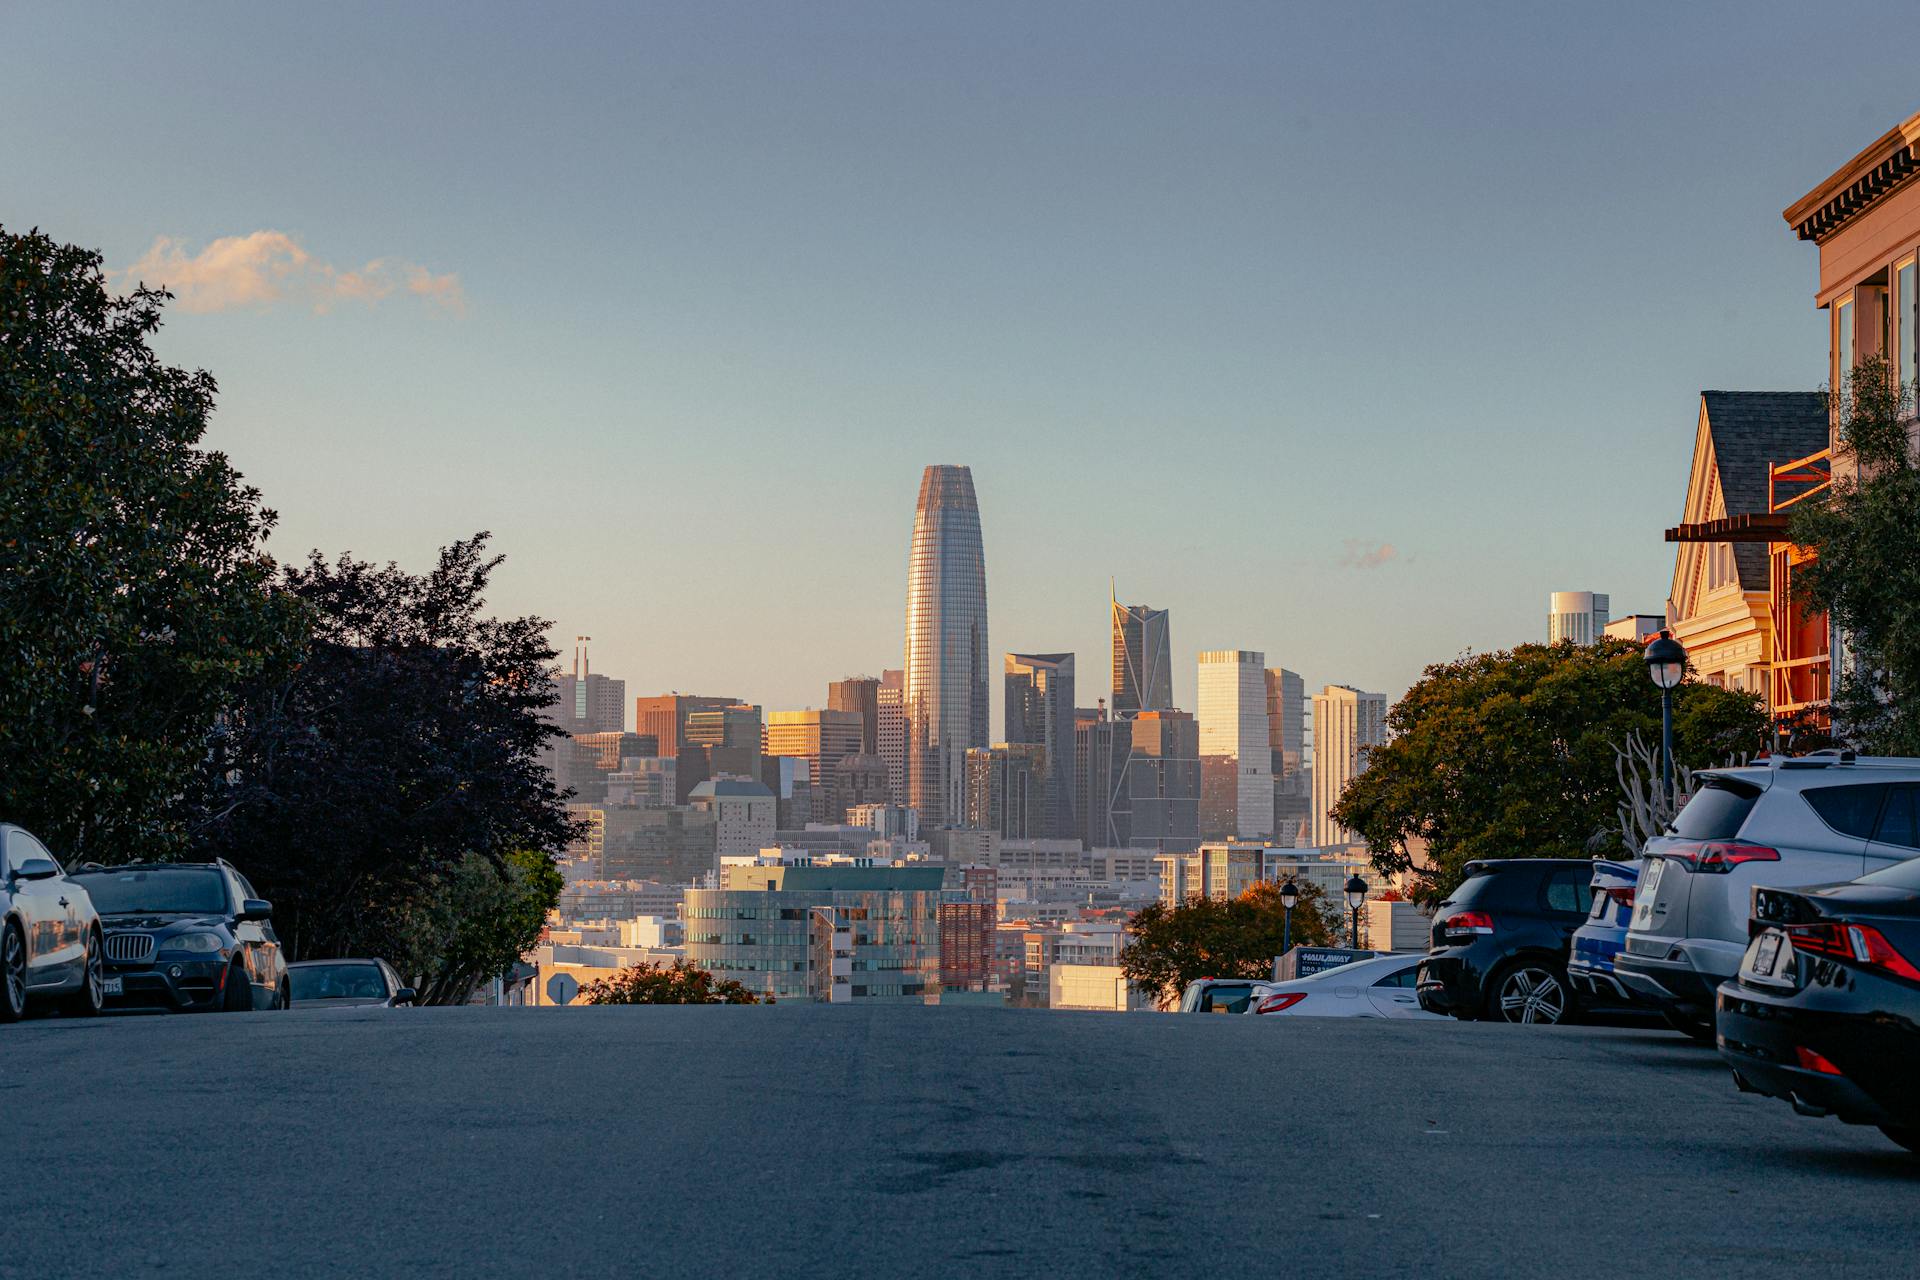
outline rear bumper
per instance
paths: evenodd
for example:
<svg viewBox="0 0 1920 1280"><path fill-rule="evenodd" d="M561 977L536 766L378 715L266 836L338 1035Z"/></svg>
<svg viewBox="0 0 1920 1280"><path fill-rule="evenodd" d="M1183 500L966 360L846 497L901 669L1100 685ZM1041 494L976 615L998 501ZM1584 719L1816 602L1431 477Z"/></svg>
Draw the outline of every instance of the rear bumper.
<svg viewBox="0 0 1920 1280"><path fill-rule="evenodd" d="M186 1011L217 1009L224 1003L223 980L229 970L225 960L182 960L138 966L121 967L109 964L104 967L104 977L110 981L117 979L122 983L122 994L107 996L105 1002L107 1008L159 1008Z"/></svg>
<svg viewBox="0 0 1920 1280"><path fill-rule="evenodd" d="M1416 992L1419 1007L1428 1012L1469 1018L1480 1011L1483 1001L1480 968L1458 953L1464 948L1452 948L1430 953L1417 969Z"/></svg>
<svg viewBox="0 0 1920 1280"><path fill-rule="evenodd" d="M1920 1101L1911 1094L1908 1065L1920 1057L1920 1029L1902 1018L1881 1014L1808 1008L1807 1003L1825 998L1820 994L1761 991L1735 981L1723 985L1716 994L1716 1044L1743 1088L1785 1100L1804 1115L1833 1115L1848 1123L1910 1128L1920 1125ZM1797 1049L1815 1052L1842 1072L1836 1075L1802 1066Z"/></svg>
<svg viewBox="0 0 1920 1280"><path fill-rule="evenodd" d="M1641 1003L1662 1007L1680 1007L1696 1013L1705 1020L1713 1016L1716 987L1736 974L1743 948L1704 939L1674 939L1663 957L1623 950L1613 958L1615 979Z"/></svg>

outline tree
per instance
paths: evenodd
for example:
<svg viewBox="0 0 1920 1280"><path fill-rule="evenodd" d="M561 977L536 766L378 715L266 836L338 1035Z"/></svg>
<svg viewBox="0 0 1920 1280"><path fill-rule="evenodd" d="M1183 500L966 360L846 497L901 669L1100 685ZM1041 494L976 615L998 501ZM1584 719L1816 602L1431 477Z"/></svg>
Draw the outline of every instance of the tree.
<svg viewBox="0 0 1920 1280"><path fill-rule="evenodd" d="M481 854L469 854L420 899L406 917L401 950L388 957L402 973L409 974L421 1004L466 1004L481 983L504 973L536 945L565 882L548 852L516 849L499 865Z"/></svg>
<svg viewBox="0 0 1920 1280"><path fill-rule="evenodd" d="M1367 768L1343 791L1332 816L1365 840L1375 869L1385 875L1417 872L1416 901L1437 901L1460 882L1468 860L1516 857L1583 857L1618 846L1617 746L1637 733L1659 740L1660 692L1650 681L1638 646L1607 638L1592 646L1533 644L1433 665L1389 713L1390 741L1372 752ZM1686 682L1674 691L1676 758L1681 767L1702 767L1760 748L1766 714L1752 695ZM1409 844L1425 843L1426 865L1414 868Z"/></svg>
<svg viewBox="0 0 1920 1280"><path fill-rule="evenodd" d="M1834 459L1833 482L1825 493L1796 505L1789 530L1793 542L1816 553L1813 562L1795 569L1795 584L1811 607L1826 611L1845 645L1834 657L1831 708L1835 736L1871 755L1920 755L1920 470L1905 419L1913 406L1914 387L1902 387L1884 357L1862 360L1849 377L1839 404L1842 453Z"/></svg>
<svg viewBox="0 0 1920 1280"><path fill-rule="evenodd" d="M1287 924L1277 883L1259 882L1232 900L1197 896L1177 906L1154 902L1134 914L1128 925L1129 941L1121 955L1121 970L1133 985L1152 996L1163 1008L1175 1004L1189 983L1204 977L1270 978L1273 959L1283 952ZM1291 941L1301 945L1331 945L1339 938L1338 909L1328 906L1318 885L1299 882L1299 899L1292 914Z"/></svg>
<svg viewBox="0 0 1920 1280"><path fill-rule="evenodd" d="M592 1005L635 1004L773 1004L773 998L750 991L735 979L717 980L707 971L679 959L667 965L644 962L625 968L610 976L590 982L581 990L581 1002Z"/></svg>
<svg viewBox="0 0 1920 1280"><path fill-rule="evenodd" d="M189 840L182 801L237 688L285 667L304 627L301 602L269 591L275 568L261 546L276 517L219 453L199 448L216 395L212 376L164 365L148 345L169 293L142 287L122 298L106 292L98 253L0 229L0 814L33 830L69 861L116 861L173 855Z"/></svg>
<svg viewBox="0 0 1920 1280"><path fill-rule="evenodd" d="M205 810L197 827L199 852L229 857L275 905L276 926L295 954L309 959L357 954L411 955L419 970L443 975L450 997L476 964L491 965L523 929L535 899L504 901L482 891L470 858L482 858L497 877L512 877L511 856L557 853L575 830L537 753L556 729L541 718L550 694L549 666L554 656L541 618L495 619L483 615L483 595L500 557L485 557L485 533L443 549L435 567L423 577L342 557L330 565L318 555L284 574L280 588L306 605L314 632L297 670L247 686L206 758ZM477 900L480 916L422 930L411 920ZM452 950L433 962L418 950L421 937L447 937ZM485 940L462 931L481 927Z"/></svg>

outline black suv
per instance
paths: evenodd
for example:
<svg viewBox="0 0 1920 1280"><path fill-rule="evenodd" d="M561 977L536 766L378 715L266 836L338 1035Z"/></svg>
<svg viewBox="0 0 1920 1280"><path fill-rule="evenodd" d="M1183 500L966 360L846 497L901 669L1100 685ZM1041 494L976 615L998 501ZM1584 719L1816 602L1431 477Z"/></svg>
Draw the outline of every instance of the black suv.
<svg viewBox="0 0 1920 1280"><path fill-rule="evenodd" d="M1567 859L1506 859L1469 862L1465 881L1435 910L1430 952L1417 971L1417 998L1422 1009L1468 1019L1551 1024L1567 1020L1579 1011L1565 973L1573 934L1586 920L1592 901L1593 861Z"/></svg>
<svg viewBox="0 0 1920 1280"><path fill-rule="evenodd" d="M107 1006L143 1006L187 1010L239 1011L287 1008L289 998L287 966L270 923L271 909L232 866L223 861L206 864L138 864L106 868L93 865L72 873L94 902L105 934L105 994Z"/></svg>

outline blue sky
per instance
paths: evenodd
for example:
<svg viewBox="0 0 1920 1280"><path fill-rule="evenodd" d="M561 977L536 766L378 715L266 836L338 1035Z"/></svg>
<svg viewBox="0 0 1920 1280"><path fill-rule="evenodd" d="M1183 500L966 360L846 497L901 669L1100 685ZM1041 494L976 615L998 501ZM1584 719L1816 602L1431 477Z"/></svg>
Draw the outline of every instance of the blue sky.
<svg viewBox="0 0 1920 1280"><path fill-rule="evenodd" d="M1307 677L1400 693L1427 662L1541 637L1549 590L1608 590L1619 613L1662 608L1700 388L1811 389L1822 379L1824 325L1812 305L1817 257L1779 218L1784 207L1919 104L1891 48L1912 29L1901 6L1707 5L798 5L509 7L466 4L12 8L0 51L0 222L99 247L110 268L199 273L159 339L168 359L211 369L223 390L212 436L281 513L276 552L341 551L423 567L440 544L485 527L508 558L493 604L595 636L596 666L642 691L733 692L776 708L821 704L827 679L900 664L908 539L921 467L970 463L981 499L995 650L1077 651L1086 705L1107 683L1106 591L1173 610L1177 700L1190 707L1198 649L1256 648Z"/></svg>

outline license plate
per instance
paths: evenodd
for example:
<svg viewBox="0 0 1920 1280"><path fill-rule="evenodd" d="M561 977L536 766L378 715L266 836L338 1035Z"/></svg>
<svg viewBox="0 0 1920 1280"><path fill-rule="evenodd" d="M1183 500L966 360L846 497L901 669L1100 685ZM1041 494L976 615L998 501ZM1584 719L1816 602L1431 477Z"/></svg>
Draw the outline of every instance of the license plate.
<svg viewBox="0 0 1920 1280"><path fill-rule="evenodd" d="M1790 985L1794 971L1792 947L1784 935L1777 931L1767 930L1754 940L1743 958L1741 973L1743 979L1767 984Z"/></svg>
<svg viewBox="0 0 1920 1280"><path fill-rule="evenodd" d="M116 977L112 977L103 979L104 991L105 996L119 996L123 994L124 983L122 978Z"/></svg>
<svg viewBox="0 0 1920 1280"><path fill-rule="evenodd" d="M1629 927L1634 930L1643 930L1651 926L1654 906L1665 863L1663 859L1654 858L1648 860L1647 866L1636 889L1635 904Z"/></svg>

